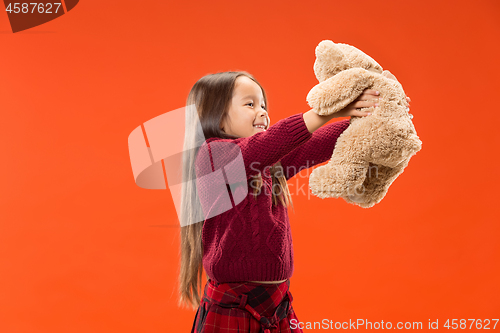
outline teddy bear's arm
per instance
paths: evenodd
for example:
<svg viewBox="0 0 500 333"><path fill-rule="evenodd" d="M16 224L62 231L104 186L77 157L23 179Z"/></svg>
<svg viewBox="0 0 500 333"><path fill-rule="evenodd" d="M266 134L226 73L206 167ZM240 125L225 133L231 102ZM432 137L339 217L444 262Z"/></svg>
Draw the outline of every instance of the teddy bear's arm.
<svg viewBox="0 0 500 333"><path fill-rule="evenodd" d="M361 68L353 68L341 72L318 84L310 90L306 98L310 107L314 109L314 112L320 115L329 115L341 110L358 98L366 88L370 88L374 82L374 76L366 70Z"/></svg>

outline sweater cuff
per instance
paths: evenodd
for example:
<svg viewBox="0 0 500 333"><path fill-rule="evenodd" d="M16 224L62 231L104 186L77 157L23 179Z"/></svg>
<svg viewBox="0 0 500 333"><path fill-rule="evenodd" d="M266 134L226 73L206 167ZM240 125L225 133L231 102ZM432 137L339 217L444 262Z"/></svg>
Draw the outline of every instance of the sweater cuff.
<svg viewBox="0 0 500 333"><path fill-rule="evenodd" d="M344 130L348 128L350 124L351 120L351 118L347 119L346 119L339 122L341 125L342 123L342 127Z"/></svg>
<svg viewBox="0 0 500 333"><path fill-rule="evenodd" d="M287 118L287 127L292 137L295 144L299 145L312 137L312 133L310 133L307 127L303 118L303 113L299 113L291 116Z"/></svg>

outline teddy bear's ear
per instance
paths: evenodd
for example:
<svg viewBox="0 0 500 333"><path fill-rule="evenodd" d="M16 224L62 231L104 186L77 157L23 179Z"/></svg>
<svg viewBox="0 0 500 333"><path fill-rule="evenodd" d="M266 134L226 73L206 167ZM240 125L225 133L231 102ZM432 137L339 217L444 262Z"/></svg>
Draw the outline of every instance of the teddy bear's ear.
<svg viewBox="0 0 500 333"><path fill-rule="evenodd" d="M340 48L334 43L330 40L322 40L318 45L315 50L316 59L314 66L314 71L317 79L321 82L329 78L339 72L340 64L344 56L344 54Z"/></svg>
<svg viewBox="0 0 500 333"><path fill-rule="evenodd" d="M318 45L315 50L315 54L317 59L321 61L327 61L334 64L340 62L344 55L342 51L337 47L335 43L330 40L322 40Z"/></svg>

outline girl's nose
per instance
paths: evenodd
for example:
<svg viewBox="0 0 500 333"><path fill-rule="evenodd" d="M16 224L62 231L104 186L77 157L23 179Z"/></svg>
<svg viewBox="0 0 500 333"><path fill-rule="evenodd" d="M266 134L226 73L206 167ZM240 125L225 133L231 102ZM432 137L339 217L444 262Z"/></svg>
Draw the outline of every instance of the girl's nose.
<svg viewBox="0 0 500 333"><path fill-rule="evenodd" d="M264 119L267 125L269 125L270 119L269 119L267 111L264 110L263 112L259 112L258 116L256 117L259 118Z"/></svg>

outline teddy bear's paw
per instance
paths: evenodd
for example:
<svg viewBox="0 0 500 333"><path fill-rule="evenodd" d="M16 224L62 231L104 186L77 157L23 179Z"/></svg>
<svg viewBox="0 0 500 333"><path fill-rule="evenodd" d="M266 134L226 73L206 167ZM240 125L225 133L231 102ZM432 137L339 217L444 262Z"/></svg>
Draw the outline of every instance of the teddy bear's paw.
<svg viewBox="0 0 500 333"><path fill-rule="evenodd" d="M366 189L364 185L365 184L351 184L353 185L348 185L346 190L347 196L348 199L354 202L359 203L363 203L367 200L366 195Z"/></svg>
<svg viewBox="0 0 500 333"><path fill-rule="evenodd" d="M356 205L363 208L369 208L373 206L379 202L381 200L374 200L374 199L369 193L365 193L362 195L352 194L345 196L343 196L343 199L348 203ZM363 190L357 189L361 191Z"/></svg>
<svg viewBox="0 0 500 333"><path fill-rule="evenodd" d="M358 197L350 195L349 197L348 195L349 200L350 200L357 203L364 203L364 198L360 197Z"/></svg>
<svg viewBox="0 0 500 333"><path fill-rule="evenodd" d="M362 208L370 208L374 206L377 202L358 202L354 202L347 199L345 201L351 204L357 205L358 206Z"/></svg>

